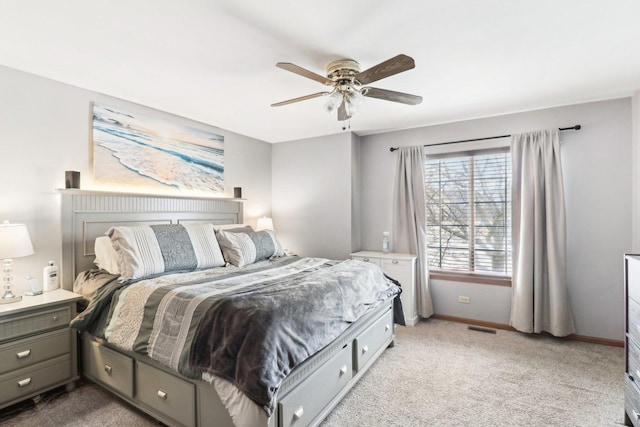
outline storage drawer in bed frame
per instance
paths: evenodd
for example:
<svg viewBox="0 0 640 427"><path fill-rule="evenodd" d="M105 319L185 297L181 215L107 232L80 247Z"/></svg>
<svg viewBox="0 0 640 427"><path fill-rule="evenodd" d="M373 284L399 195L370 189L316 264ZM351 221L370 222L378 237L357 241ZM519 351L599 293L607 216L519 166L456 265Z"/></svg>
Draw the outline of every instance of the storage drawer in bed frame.
<svg viewBox="0 0 640 427"><path fill-rule="evenodd" d="M348 343L334 356L311 375L295 389L295 393L290 393L281 399L278 405L279 415L279 427L296 427L309 425L341 389L345 387L352 378L353 374L352 367L352 344Z"/></svg>
<svg viewBox="0 0 640 427"><path fill-rule="evenodd" d="M174 419L180 425L191 427L196 425L195 416L196 404L194 384L183 380L173 375L158 370L150 365L143 363L136 363L136 399L148 406L170 418Z"/></svg>
<svg viewBox="0 0 640 427"><path fill-rule="evenodd" d="M82 347L82 351L83 373L92 379L117 391L126 397L133 398L134 394L134 361L131 357L121 354L114 350L102 345L98 341L88 340L83 340Z"/></svg>

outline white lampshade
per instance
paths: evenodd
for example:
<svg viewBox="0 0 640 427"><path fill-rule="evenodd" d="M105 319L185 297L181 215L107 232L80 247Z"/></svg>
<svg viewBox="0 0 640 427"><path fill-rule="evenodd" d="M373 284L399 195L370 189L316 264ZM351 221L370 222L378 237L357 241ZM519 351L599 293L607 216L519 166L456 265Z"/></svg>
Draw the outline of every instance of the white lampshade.
<svg viewBox="0 0 640 427"><path fill-rule="evenodd" d="M0 225L0 259L11 259L30 255L34 254L34 251L27 227L23 224L11 224L6 221Z"/></svg>
<svg viewBox="0 0 640 427"><path fill-rule="evenodd" d="M324 108L328 113L332 113L337 109L339 108L344 98L342 93L338 91L334 91L329 97L325 104L324 103Z"/></svg>
<svg viewBox="0 0 640 427"><path fill-rule="evenodd" d="M256 231L265 230L265 229L272 230L274 229L273 224L272 218L267 217L263 217L258 219L257 224Z"/></svg>

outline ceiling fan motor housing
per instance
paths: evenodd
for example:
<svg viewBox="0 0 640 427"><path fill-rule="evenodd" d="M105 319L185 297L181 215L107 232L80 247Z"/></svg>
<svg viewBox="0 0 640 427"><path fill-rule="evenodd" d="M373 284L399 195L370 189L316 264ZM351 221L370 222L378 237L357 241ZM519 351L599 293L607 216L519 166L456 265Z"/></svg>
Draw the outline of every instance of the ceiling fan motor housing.
<svg viewBox="0 0 640 427"><path fill-rule="evenodd" d="M360 65L357 61L350 59L342 59L333 61L327 65L326 69L327 75L329 79L335 80L343 78L349 78L354 76L360 72Z"/></svg>

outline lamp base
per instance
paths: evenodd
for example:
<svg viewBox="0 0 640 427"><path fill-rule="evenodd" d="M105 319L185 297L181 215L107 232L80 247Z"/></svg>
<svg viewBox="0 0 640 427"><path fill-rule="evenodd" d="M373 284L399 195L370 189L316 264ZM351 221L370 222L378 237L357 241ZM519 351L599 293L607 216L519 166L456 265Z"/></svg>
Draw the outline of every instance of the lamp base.
<svg viewBox="0 0 640 427"><path fill-rule="evenodd" d="M11 293L8 297L6 293L1 299L0 297L0 304L6 304L11 303L18 302L22 300L22 296L20 295L16 296L12 294Z"/></svg>

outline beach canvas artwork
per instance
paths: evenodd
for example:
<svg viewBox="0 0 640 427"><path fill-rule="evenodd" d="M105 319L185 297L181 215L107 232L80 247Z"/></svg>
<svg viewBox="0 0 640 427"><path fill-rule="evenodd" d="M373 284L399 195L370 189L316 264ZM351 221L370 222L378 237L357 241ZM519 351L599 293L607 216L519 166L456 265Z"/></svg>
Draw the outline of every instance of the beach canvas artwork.
<svg viewBox="0 0 640 427"><path fill-rule="evenodd" d="M170 188L174 189L219 193L224 193L224 137L211 132L136 113L130 113L121 109L93 103L93 158L94 180L99 183L114 185L132 185L158 190Z"/></svg>

